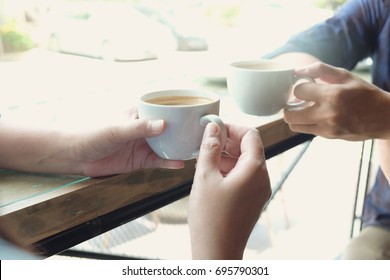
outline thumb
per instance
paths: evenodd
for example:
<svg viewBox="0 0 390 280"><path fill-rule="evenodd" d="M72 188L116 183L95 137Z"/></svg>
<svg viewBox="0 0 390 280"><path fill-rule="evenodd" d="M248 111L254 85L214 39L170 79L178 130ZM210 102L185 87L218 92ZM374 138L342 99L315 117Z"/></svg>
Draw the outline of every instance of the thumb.
<svg viewBox="0 0 390 280"><path fill-rule="evenodd" d="M162 133L166 126L165 122L162 120L154 120L134 119L136 120L127 121L121 125L116 126L111 128L109 132L116 143L117 142L122 142L142 138L153 137L158 135Z"/></svg>
<svg viewBox="0 0 390 280"><path fill-rule="evenodd" d="M295 73L298 75L302 75L311 77L315 79L319 78L320 79L327 83L334 84L339 84L347 82L351 76L349 72L345 69L336 67L320 62L316 62L305 67L295 69Z"/></svg>
<svg viewBox="0 0 390 280"><path fill-rule="evenodd" d="M220 159L221 161L221 155L223 147L222 139L222 135L218 125L212 122L207 124L203 137L198 158L197 161L197 165L207 170L219 169Z"/></svg>

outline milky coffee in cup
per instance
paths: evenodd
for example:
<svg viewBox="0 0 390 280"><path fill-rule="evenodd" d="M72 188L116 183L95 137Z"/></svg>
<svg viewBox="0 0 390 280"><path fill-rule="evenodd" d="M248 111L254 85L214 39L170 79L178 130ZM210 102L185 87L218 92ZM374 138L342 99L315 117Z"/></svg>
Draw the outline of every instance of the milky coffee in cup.
<svg viewBox="0 0 390 280"><path fill-rule="evenodd" d="M181 105L194 105L211 103L213 100L211 99L199 96L159 96L161 97L156 97L145 100L148 103L159 105L180 106Z"/></svg>

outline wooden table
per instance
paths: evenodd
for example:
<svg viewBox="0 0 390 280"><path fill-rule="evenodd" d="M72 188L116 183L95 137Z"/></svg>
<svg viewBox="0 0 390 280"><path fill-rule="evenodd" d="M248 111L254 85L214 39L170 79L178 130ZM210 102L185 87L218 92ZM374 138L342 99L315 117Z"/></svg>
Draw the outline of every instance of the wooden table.
<svg viewBox="0 0 390 280"><path fill-rule="evenodd" d="M0 171L0 215L1 219L21 237L26 245L32 245L44 256L55 254L159 208L185 196L190 192L194 170L194 160L186 162L185 168L181 170L165 170L161 169L139 170L131 173L101 178L88 178L80 177L30 174L4 170ZM312 138L312 136L292 133L282 119L277 119L259 127L265 147L267 159Z"/></svg>

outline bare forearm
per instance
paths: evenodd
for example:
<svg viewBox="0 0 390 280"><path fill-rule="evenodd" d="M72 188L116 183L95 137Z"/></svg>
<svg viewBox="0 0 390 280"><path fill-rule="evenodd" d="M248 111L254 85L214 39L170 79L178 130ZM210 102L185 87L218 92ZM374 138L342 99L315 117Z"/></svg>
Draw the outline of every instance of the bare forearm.
<svg viewBox="0 0 390 280"><path fill-rule="evenodd" d="M238 260L243 259L243 257L244 253L242 249L234 248L229 248L233 246L230 242L228 245L224 246L224 248L223 249L217 245L213 245L205 247L194 244L192 246L192 259L197 260Z"/></svg>
<svg viewBox="0 0 390 280"><path fill-rule="evenodd" d="M18 125L9 125L3 122L0 125L0 168L17 170L29 172L42 172L68 174L80 174L79 167L73 159L73 155L71 147L71 139L64 133L57 131L41 128L29 128Z"/></svg>
<svg viewBox="0 0 390 280"><path fill-rule="evenodd" d="M195 229L192 229L191 236L192 258L200 260L219 260L223 259L225 260L242 259L244 254L245 247L250 233L245 232L244 237L240 228L235 225L231 225L230 227L220 231L223 233L210 231L210 228L199 227ZM218 225L217 229L222 229Z"/></svg>

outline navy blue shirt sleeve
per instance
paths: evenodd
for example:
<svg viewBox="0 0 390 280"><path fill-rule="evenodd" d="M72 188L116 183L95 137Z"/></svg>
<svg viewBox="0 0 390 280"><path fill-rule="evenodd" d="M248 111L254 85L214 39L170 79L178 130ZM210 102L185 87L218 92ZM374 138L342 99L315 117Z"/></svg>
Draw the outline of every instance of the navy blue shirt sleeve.
<svg viewBox="0 0 390 280"><path fill-rule="evenodd" d="M312 27L305 31L294 36L284 45L265 57L270 58L286 52L303 52L308 53L318 58L323 62L348 69L353 69L357 63L367 57L371 56L378 49L378 37L384 22L388 16L384 16L383 5L383 0L357 0L348 2L337 11L334 16L327 20Z"/></svg>

